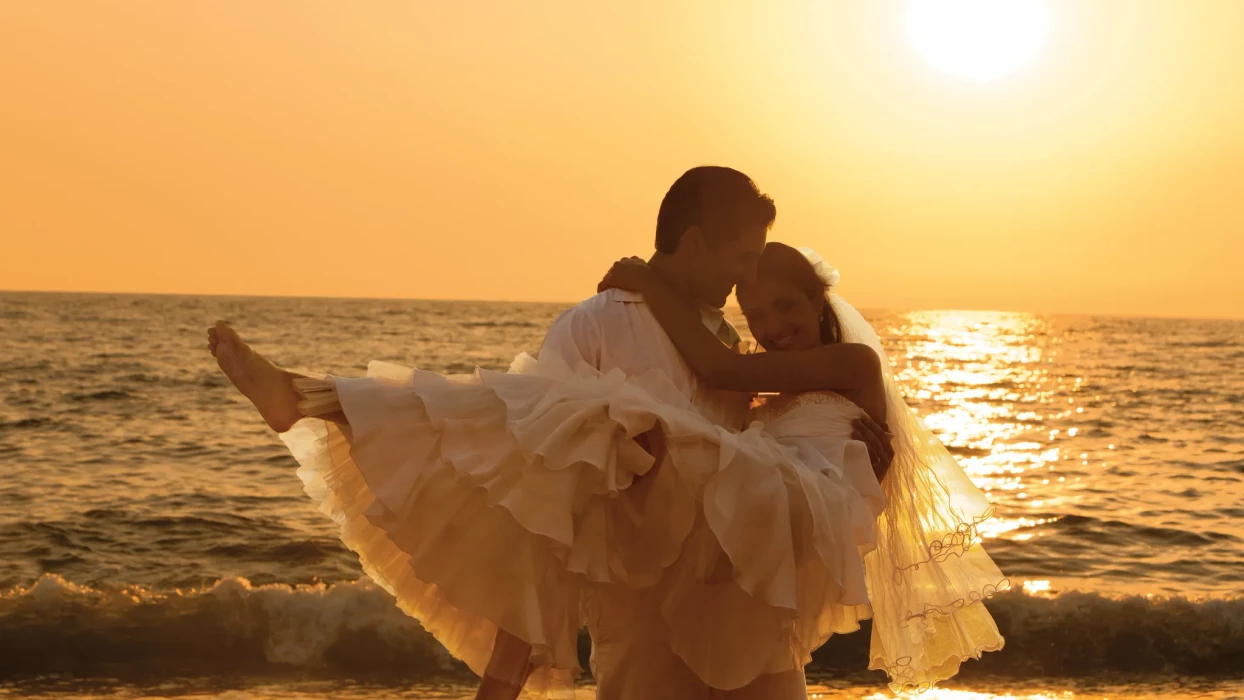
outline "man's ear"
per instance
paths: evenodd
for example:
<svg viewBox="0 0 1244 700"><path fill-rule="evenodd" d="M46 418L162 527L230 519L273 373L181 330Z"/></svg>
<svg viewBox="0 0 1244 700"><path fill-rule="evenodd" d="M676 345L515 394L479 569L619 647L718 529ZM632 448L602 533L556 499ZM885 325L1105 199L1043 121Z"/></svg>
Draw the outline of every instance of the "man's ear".
<svg viewBox="0 0 1244 700"><path fill-rule="evenodd" d="M697 225L692 225L685 230L679 242L678 251L685 254L697 254L703 252L706 247L706 240L703 230Z"/></svg>

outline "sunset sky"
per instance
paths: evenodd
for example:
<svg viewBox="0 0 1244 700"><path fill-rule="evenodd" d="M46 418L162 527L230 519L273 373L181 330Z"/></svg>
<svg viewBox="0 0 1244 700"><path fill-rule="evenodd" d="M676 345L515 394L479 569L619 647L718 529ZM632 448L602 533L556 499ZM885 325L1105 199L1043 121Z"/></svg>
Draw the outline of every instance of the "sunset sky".
<svg viewBox="0 0 1244 700"><path fill-rule="evenodd" d="M843 272L843 294L860 307L984 309L1244 318L1244 3L1237 0L1048 0L1048 33L1030 63L986 83L942 73L916 49L905 24L909 3L896 0L769 2L480 2L255 0L3 0L0 20L0 289L576 301L588 295L615 257L649 254L659 198L683 169L702 163L729 165L749 173L778 203L773 239L814 247Z"/></svg>

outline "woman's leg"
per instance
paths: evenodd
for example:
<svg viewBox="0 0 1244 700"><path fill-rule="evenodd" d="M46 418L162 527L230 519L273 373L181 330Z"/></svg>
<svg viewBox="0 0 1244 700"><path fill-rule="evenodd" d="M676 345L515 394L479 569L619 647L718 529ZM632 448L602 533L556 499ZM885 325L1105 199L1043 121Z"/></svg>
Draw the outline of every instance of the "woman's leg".
<svg viewBox="0 0 1244 700"><path fill-rule="evenodd" d="M301 375L281 369L248 346L232 328L219 320L208 332L208 346L218 365L234 386L250 400L270 427L277 432L285 432L304 416L299 404L301 397L293 381ZM317 415L317 417L346 425L345 415L340 410Z"/></svg>

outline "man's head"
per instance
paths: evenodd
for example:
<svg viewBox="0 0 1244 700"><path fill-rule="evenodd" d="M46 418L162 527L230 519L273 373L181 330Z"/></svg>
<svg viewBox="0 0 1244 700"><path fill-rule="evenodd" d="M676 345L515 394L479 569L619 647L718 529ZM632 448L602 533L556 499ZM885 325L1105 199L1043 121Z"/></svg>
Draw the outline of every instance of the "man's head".
<svg viewBox="0 0 1244 700"><path fill-rule="evenodd" d="M719 308L724 305L734 285L754 279L767 234L775 219L776 211L772 198L761 193L750 178L737 170L716 166L700 166L687 171L670 188L661 203L656 230L656 246L658 253L670 256L688 291L704 304Z"/></svg>

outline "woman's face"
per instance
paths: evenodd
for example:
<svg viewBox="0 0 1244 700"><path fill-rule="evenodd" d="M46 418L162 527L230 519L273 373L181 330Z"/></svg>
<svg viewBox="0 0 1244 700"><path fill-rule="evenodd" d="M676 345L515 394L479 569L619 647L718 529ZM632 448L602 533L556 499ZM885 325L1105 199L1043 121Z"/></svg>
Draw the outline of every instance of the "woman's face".
<svg viewBox="0 0 1244 700"><path fill-rule="evenodd" d="M810 349L821 345L819 319L824 303L823 297L819 299L812 299L802 290L780 278L771 276L762 276L738 288L738 299L752 335L766 351L778 351Z"/></svg>

